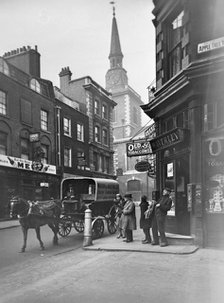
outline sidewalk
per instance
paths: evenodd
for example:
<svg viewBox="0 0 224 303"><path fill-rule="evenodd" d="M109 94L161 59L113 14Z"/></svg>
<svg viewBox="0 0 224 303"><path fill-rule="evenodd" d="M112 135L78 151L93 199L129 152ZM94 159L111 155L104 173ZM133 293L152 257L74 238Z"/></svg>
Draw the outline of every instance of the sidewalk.
<svg viewBox="0 0 224 303"><path fill-rule="evenodd" d="M92 245L87 247L83 247L84 250L107 251L130 251L135 252L152 253L175 254L191 254L197 251L199 247L194 245L188 244L173 244L166 246L168 247L153 246L150 244L142 244L141 242L143 238L143 234L142 230L138 229L133 232L134 241L130 243L123 242L123 239L117 239L116 235L111 235L105 234L102 238L98 239L92 241ZM0 221L0 230L10 228L17 227L20 225L18 220L10 220L8 221ZM173 243L177 235L167 233L168 242Z"/></svg>
<svg viewBox="0 0 224 303"><path fill-rule="evenodd" d="M123 242L123 239L117 239L115 235L110 235L104 236L101 238L92 241L93 245L85 247L82 248L86 250L109 251L130 251L135 252L152 253L175 254L191 254L197 251L199 247L194 245L188 244L183 245L177 244L172 244L165 247L160 247L159 245L153 246L150 244L142 244L142 239L144 238L142 230L138 229L133 232L133 240L135 241L129 243ZM177 237L174 235L170 234L166 233L169 243L169 239Z"/></svg>

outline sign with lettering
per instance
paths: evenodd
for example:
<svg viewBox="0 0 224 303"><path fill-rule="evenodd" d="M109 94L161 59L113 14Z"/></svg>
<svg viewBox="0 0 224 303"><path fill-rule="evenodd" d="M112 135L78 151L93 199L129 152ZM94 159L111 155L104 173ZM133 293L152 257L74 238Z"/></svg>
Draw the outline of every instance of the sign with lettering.
<svg viewBox="0 0 224 303"><path fill-rule="evenodd" d="M147 155L152 153L150 143L150 141L142 140L136 140L131 142L130 142L126 144L127 154L128 157L136 156Z"/></svg>
<svg viewBox="0 0 224 303"><path fill-rule="evenodd" d="M141 161L137 163L136 162L135 169L136 170L139 172L144 172L149 170L150 166L149 162L147 161Z"/></svg>
<svg viewBox="0 0 224 303"><path fill-rule="evenodd" d="M202 53L210 51L217 49L222 48L224 47L224 37L222 37L217 39L216 39L205 42L198 44L198 50L197 50L199 54Z"/></svg>
<svg viewBox="0 0 224 303"><path fill-rule="evenodd" d="M145 131L145 137L148 139L152 139L156 137L155 123L154 123L148 127Z"/></svg>
<svg viewBox="0 0 224 303"><path fill-rule="evenodd" d="M31 171L36 172L51 174L56 174L56 166L42 163L38 161L32 161L24 159L18 158L11 156L0 155L0 166L2 166L19 169L27 170Z"/></svg>
<svg viewBox="0 0 224 303"><path fill-rule="evenodd" d="M151 147L153 152L164 149L177 144L184 141L186 138L187 130L179 128L177 128L173 130L159 136L150 141Z"/></svg>

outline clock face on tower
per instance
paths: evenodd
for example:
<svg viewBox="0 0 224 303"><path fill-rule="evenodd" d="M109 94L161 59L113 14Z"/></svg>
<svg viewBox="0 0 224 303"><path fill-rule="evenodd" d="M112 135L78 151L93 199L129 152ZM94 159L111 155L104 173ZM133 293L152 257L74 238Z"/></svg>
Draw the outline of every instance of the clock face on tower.
<svg viewBox="0 0 224 303"><path fill-rule="evenodd" d="M110 78L110 83L114 85L118 84L119 82L120 84L120 73L115 72L111 74L109 80Z"/></svg>

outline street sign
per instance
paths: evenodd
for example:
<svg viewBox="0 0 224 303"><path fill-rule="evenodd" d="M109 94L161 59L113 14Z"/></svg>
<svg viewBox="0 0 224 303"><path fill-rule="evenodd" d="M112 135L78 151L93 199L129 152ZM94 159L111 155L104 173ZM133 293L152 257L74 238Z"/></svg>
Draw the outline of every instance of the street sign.
<svg viewBox="0 0 224 303"><path fill-rule="evenodd" d="M139 172L143 172L148 171L150 167L150 163L147 161L141 161L137 163L136 162L135 169L136 170Z"/></svg>

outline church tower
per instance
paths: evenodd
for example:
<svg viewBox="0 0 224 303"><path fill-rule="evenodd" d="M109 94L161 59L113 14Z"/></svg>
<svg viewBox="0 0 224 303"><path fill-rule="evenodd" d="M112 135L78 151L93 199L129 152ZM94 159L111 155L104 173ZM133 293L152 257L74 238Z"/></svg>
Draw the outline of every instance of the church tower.
<svg viewBox="0 0 224 303"><path fill-rule="evenodd" d="M115 12L115 8L113 5L113 12L110 51L108 59L109 59L110 67L106 74L106 89L112 93L112 98L117 104L114 109L113 122L113 135L114 165L114 169L117 174L121 193L128 191L132 193L134 201L140 201L140 196L147 193L145 182L145 172L140 174L135 169L135 165L138 160L137 157L127 157L126 146L135 136L142 127L141 115L142 111L140 107L143 103L139 94L134 89L129 86L127 72L123 66L123 55L121 48Z"/></svg>

